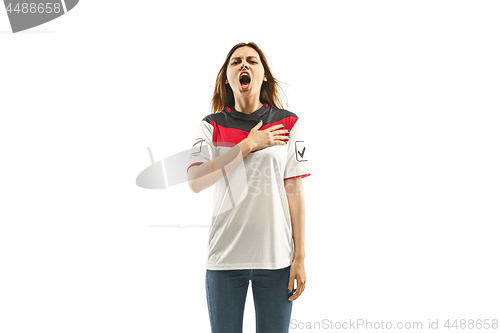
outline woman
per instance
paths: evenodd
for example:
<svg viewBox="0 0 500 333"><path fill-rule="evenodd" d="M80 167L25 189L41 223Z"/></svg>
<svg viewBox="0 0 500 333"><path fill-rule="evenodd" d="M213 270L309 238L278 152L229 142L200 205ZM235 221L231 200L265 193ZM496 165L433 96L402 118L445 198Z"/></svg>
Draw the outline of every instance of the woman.
<svg viewBox="0 0 500 333"><path fill-rule="evenodd" d="M264 54L254 42L237 44L229 52L217 78L212 103L212 113L203 118L200 124L188 168L188 182L192 191L197 193L215 184L214 193L214 213L209 234L206 280L207 302L212 332L242 332L243 314L249 282L251 280L255 308L257 332L288 332L293 301L304 292L306 277L304 263L305 251L304 246L305 212L302 178L310 175L298 116L294 113L283 109L277 93L278 83L272 74Z"/></svg>

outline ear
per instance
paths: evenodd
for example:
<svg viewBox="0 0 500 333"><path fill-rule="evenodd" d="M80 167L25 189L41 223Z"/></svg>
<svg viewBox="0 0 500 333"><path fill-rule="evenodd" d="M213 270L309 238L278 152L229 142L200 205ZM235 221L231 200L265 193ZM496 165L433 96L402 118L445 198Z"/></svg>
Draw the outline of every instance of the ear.
<svg viewBox="0 0 500 333"><path fill-rule="evenodd" d="M228 84L228 80L226 78L225 84Z"/></svg>
<svg viewBox="0 0 500 333"><path fill-rule="evenodd" d="M264 74L264 81L267 81L267 78Z"/></svg>

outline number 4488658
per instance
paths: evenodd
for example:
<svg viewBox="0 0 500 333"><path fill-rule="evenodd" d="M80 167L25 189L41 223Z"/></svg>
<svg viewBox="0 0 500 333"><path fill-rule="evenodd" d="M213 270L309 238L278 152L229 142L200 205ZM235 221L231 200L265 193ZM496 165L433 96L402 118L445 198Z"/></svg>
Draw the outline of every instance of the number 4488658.
<svg viewBox="0 0 500 333"><path fill-rule="evenodd" d="M13 9L11 5L13 4L9 3L6 8L7 12L10 13L14 12L21 13L60 13L62 9L60 3L17 3Z"/></svg>
<svg viewBox="0 0 500 333"><path fill-rule="evenodd" d="M450 324L450 319L448 319L443 326L449 329L451 328L458 329L498 329L498 319L476 319L478 320L470 319L466 320L465 318L460 320L456 319Z"/></svg>

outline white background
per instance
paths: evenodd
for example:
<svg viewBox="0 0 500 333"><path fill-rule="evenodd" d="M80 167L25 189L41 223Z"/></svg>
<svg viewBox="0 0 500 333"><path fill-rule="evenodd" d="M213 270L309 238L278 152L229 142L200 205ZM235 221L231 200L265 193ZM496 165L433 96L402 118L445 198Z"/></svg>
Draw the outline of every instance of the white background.
<svg viewBox="0 0 500 333"><path fill-rule="evenodd" d="M499 171L500 5L495 1L249 1L183 1L81 1L71 12L57 19L21 33L12 34L6 11L0 11L0 93L1 129L0 332L210 332L205 289L207 228L167 227L176 224L209 224L212 205L212 189L194 195L184 183L165 190L146 190L135 185L137 175L151 163L147 147L151 147L156 161L191 147L200 120L208 113L215 78L230 48L240 42L254 41L265 51L276 79L283 81L289 108L303 119L303 132L307 141L311 176L304 179L306 206L306 290L293 305L292 322L368 320L374 323L408 321L439 320L440 332L446 319L500 319L499 255ZM250 285L244 319L244 332L255 332L255 316ZM319 328L289 332L333 331Z"/></svg>

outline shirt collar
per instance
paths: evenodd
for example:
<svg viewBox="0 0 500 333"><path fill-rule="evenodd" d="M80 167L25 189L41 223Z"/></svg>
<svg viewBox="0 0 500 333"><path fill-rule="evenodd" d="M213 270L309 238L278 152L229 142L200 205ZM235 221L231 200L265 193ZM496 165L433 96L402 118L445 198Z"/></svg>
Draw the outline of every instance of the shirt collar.
<svg viewBox="0 0 500 333"><path fill-rule="evenodd" d="M255 120L259 118L270 109L270 106L266 103L261 106L262 107L255 111L249 114L243 113L235 110L233 105L233 107L226 106L224 110L224 111L232 117L243 120Z"/></svg>

